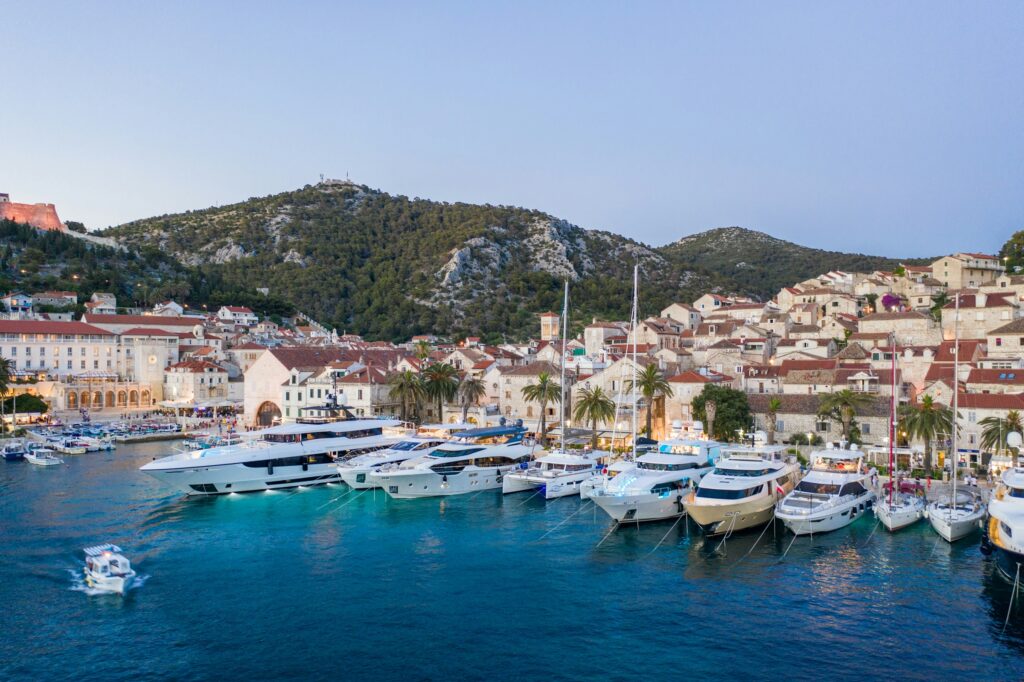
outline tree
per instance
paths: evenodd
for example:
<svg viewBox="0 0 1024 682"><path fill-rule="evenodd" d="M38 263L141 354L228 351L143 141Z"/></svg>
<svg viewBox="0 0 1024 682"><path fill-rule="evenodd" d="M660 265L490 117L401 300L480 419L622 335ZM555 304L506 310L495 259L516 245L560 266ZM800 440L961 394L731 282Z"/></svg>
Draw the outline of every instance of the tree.
<svg viewBox="0 0 1024 682"><path fill-rule="evenodd" d="M768 445L773 445L774 443L777 420L778 413L782 406L781 400L776 397L772 397L769 401L767 407L767 423L766 425L767 429Z"/></svg>
<svg viewBox="0 0 1024 682"><path fill-rule="evenodd" d="M655 363L650 363L641 370L637 370L635 378L635 386L644 398L647 404L645 432L646 437L650 440L652 431L652 418L655 402L674 395L671 387L664 375ZM634 380L629 380L626 386L626 391L631 392L634 387Z"/></svg>
<svg viewBox="0 0 1024 682"><path fill-rule="evenodd" d="M1013 467L1017 467L1018 462L1019 448L1009 448L1007 441L1007 433L1014 432L1024 434L1024 422L1019 411L1009 410L1005 418L993 417L987 417L979 422L983 429L981 437L981 448L995 451L1010 449L1012 455Z"/></svg>
<svg viewBox="0 0 1024 682"><path fill-rule="evenodd" d="M432 351L430 344L425 340L418 340L414 347L414 354L421 362L426 361L429 357Z"/></svg>
<svg viewBox="0 0 1024 682"><path fill-rule="evenodd" d="M4 396L8 393L13 368L10 360L4 357L0 356L0 397Z"/></svg>
<svg viewBox="0 0 1024 682"><path fill-rule="evenodd" d="M425 394L423 384L419 376L410 369L393 373L388 377L387 382L390 389L389 396L400 401L401 409L401 419L405 422L408 418L410 404L417 404L423 399Z"/></svg>
<svg viewBox="0 0 1024 682"><path fill-rule="evenodd" d="M561 402L561 386L553 380L548 372L540 372L535 383L528 384L522 388L523 397L529 402L536 402L540 404L540 416L539 439L542 443L546 433L546 407L549 402Z"/></svg>
<svg viewBox="0 0 1024 682"><path fill-rule="evenodd" d="M1012 271L1016 267L1024 265L1024 229L1014 233L1004 244L999 253L1000 258L1002 258L1007 267L1008 271Z"/></svg>
<svg viewBox="0 0 1024 682"><path fill-rule="evenodd" d="M854 418L859 410L873 403L873 398L865 393L857 393L848 389L844 389L836 392L821 395L818 412L819 416L826 417L839 422L842 428L842 433L844 441L850 441L851 428Z"/></svg>
<svg viewBox="0 0 1024 682"><path fill-rule="evenodd" d="M453 366L445 363L433 363L423 370L423 384L425 395L436 402L438 419L442 419L443 404L454 399L457 393L459 382L458 372Z"/></svg>
<svg viewBox="0 0 1024 682"><path fill-rule="evenodd" d="M870 309L870 312L877 312L877 307L878 295L874 293L870 293L865 295L865 299Z"/></svg>
<svg viewBox="0 0 1024 682"><path fill-rule="evenodd" d="M953 421L952 410L948 407L934 402L931 396L926 395L919 404L901 405L899 416L899 428L904 431L911 437L916 437L923 440L925 448L925 469L930 471L932 467L932 443L944 435L951 434Z"/></svg>
<svg viewBox="0 0 1024 682"><path fill-rule="evenodd" d="M929 310L932 317L937 321L941 322L942 309L950 302L949 296L945 290L944 290L931 297L932 303Z"/></svg>
<svg viewBox="0 0 1024 682"><path fill-rule="evenodd" d="M614 401L599 387L584 388L578 392L573 411L573 417L579 422L591 424L592 432L591 447L597 450L598 433L597 429L598 423L612 421L615 417L616 410Z"/></svg>
<svg viewBox="0 0 1024 682"><path fill-rule="evenodd" d="M470 405L477 404L480 399L485 396L487 392L485 383L482 379L470 376L466 376L459 385L458 392L459 397L462 407L462 414L461 419L462 423L466 422Z"/></svg>
<svg viewBox="0 0 1024 682"><path fill-rule="evenodd" d="M709 437L722 441L733 440L738 431L749 429L751 424L751 415L746 394L741 391L717 384L706 383L701 393L693 399L691 405L694 416L706 424Z"/></svg>

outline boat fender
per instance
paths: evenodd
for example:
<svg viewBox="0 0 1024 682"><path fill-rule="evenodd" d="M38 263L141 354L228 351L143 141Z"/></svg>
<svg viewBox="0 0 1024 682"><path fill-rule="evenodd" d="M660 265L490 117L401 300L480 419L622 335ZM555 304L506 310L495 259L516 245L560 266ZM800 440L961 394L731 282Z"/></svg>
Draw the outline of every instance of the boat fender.
<svg viewBox="0 0 1024 682"><path fill-rule="evenodd" d="M985 556L989 556L993 553L993 548L988 535L987 533L981 537L980 549L981 553Z"/></svg>

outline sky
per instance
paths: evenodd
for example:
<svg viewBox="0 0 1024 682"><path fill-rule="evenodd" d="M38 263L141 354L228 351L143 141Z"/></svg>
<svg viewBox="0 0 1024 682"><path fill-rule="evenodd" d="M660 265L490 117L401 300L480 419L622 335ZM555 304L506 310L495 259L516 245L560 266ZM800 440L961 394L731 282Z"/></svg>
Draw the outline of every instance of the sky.
<svg viewBox="0 0 1024 682"><path fill-rule="evenodd" d="M324 176L351 179L391 193L439 200L514 205L543 210L583 227L611 230L657 246L712 227L740 225L810 246L891 256L926 256L961 250L995 252L1024 218L1024 2L573 2L457 3L328 2L18 3L1 0L0 190L16 201L55 203L62 218L81 221L93 229L145 217L223 204L302 187Z"/></svg>

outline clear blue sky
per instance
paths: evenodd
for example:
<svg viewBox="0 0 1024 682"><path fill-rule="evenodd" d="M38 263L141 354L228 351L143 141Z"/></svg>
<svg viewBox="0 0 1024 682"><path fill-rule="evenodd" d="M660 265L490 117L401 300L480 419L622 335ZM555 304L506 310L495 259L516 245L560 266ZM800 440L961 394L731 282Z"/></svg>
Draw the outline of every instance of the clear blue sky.
<svg viewBox="0 0 1024 682"><path fill-rule="evenodd" d="M929 255L957 250L995 251L1012 231L1024 227L1024 2L901 2L506 3L215 3L0 3L0 76L5 94L0 105L0 189L16 200L55 202L62 216L96 228L137 218L225 203L299 187L326 173L408 196L536 207L585 227L613 230L656 245L711 227L740 225L813 246L894 255Z"/></svg>

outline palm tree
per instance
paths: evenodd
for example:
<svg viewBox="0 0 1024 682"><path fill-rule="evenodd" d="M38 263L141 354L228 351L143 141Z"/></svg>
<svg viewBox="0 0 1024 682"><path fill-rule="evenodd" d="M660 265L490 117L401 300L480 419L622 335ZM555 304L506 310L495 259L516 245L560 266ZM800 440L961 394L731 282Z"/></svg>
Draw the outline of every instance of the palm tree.
<svg viewBox="0 0 1024 682"><path fill-rule="evenodd" d="M462 405L462 411L461 422L466 423L468 412L470 405L477 404L479 400L485 396L487 392L486 385L482 379L470 376L466 376L459 385L458 392L460 401Z"/></svg>
<svg viewBox="0 0 1024 682"><path fill-rule="evenodd" d="M573 410L573 416L577 421L585 423L590 421L592 429L592 439L591 443L592 449L597 449L597 423L613 420L616 412L615 403L599 386L593 388L583 388L577 395Z"/></svg>
<svg viewBox="0 0 1024 682"><path fill-rule="evenodd" d="M925 471L930 471L932 467L932 443L944 435L952 433L953 419L952 410L948 407L934 402L931 396L926 395L918 405L905 405L900 407L900 429L907 433L909 437L916 437L924 440L925 452Z"/></svg>
<svg viewBox="0 0 1024 682"><path fill-rule="evenodd" d="M949 297L946 291L944 290L931 297L932 304L929 309L931 316L937 321L941 322L942 310L950 301Z"/></svg>
<svg viewBox="0 0 1024 682"><path fill-rule="evenodd" d="M418 404L424 397L424 389L423 384L419 376L410 369L392 373L388 378L389 394L392 398L400 401L401 409L401 419L405 422L408 418L409 404Z"/></svg>
<svg viewBox="0 0 1024 682"><path fill-rule="evenodd" d="M706 425L705 432L709 438L714 438L714 422L717 411L717 401L713 399L709 399L705 402L704 409L705 407Z"/></svg>
<svg viewBox="0 0 1024 682"><path fill-rule="evenodd" d="M819 415L838 419L842 427L843 440L849 441L852 422L858 410L871 404L874 400L868 394L855 392L848 389L844 389L839 391L822 395L819 406Z"/></svg>
<svg viewBox="0 0 1024 682"><path fill-rule="evenodd" d="M429 358L430 354L432 351L430 344L424 340L416 341L414 348L414 355L422 362Z"/></svg>
<svg viewBox="0 0 1024 682"><path fill-rule="evenodd" d="M645 432L646 437L650 440L652 431L652 419L655 401L674 395L671 387L664 375L656 364L652 363L641 369L636 370L635 386L644 398L647 404ZM625 390L631 392L634 386L634 380L629 380Z"/></svg>
<svg viewBox="0 0 1024 682"><path fill-rule="evenodd" d="M782 406L781 399L777 397L772 397L768 402L766 415L767 419L767 437L768 445L774 445L774 440L778 413Z"/></svg>
<svg viewBox="0 0 1024 682"><path fill-rule="evenodd" d="M459 379L457 370L451 365L443 363L433 363L423 370L423 386L426 397L436 401L438 420L442 420L442 411L444 402L453 400L458 392Z"/></svg>
<svg viewBox="0 0 1024 682"><path fill-rule="evenodd" d="M13 369L13 365L9 359L0 356L0 404L4 401L8 392L11 381L11 377ZM6 431L6 426L0 421L0 432Z"/></svg>
<svg viewBox="0 0 1024 682"><path fill-rule="evenodd" d="M1008 449L1012 452L1013 468L1017 467L1018 462L1019 448L1008 448L1007 435L1011 432L1024 433L1024 421L1017 410L1009 410L1004 418L990 417L980 420L979 424L983 427L981 438L981 448L995 451Z"/></svg>
<svg viewBox="0 0 1024 682"><path fill-rule="evenodd" d="M529 402L539 402L541 416L538 441L543 442L546 432L546 407L549 402L561 402L561 387L546 371L538 374L536 383L528 384L522 388L522 395Z"/></svg>

